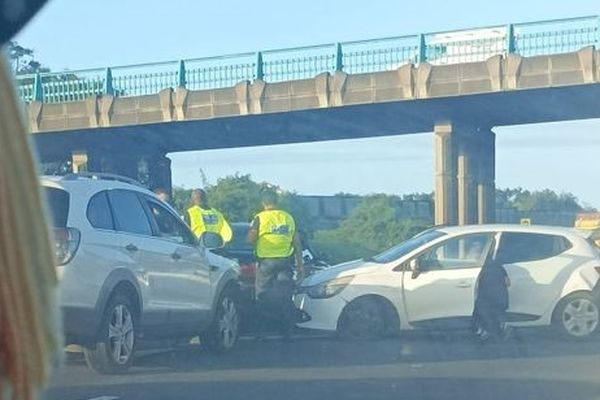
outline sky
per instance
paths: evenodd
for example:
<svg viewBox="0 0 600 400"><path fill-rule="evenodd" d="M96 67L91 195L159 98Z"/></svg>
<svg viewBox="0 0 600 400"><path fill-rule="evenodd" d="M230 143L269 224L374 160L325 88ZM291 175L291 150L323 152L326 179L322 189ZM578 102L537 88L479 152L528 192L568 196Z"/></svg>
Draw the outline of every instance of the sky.
<svg viewBox="0 0 600 400"><path fill-rule="evenodd" d="M345 41L492 25L600 14L600 2L594 1L473 1L469 0L408 2L394 0L340 1L304 0L300 2L273 0L203 2L191 0L52 0L16 39L21 45L34 49L37 59L54 71L122 65ZM200 168L212 184L221 177L237 172L252 175L255 179L268 181L303 194L366 193L380 192L397 194L433 191L433 138L430 133L372 139L172 154L174 184L187 187L200 186ZM496 183L498 187L519 187L573 192L584 204L600 208L600 160L600 120L496 128L497 139Z"/></svg>

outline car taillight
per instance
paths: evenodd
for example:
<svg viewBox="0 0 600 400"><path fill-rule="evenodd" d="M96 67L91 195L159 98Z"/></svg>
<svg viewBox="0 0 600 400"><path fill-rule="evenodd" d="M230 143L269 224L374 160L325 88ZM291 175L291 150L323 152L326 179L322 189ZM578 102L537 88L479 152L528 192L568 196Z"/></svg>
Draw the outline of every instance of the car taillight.
<svg viewBox="0 0 600 400"><path fill-rule="evenodd" d="M57 265L63 265L68 263L74 256L79 246L80 240L80 231L74 228L54 228L54 244L55 260Z"/></svg>
<svg viewBox="0 0 600 400"><path fill-rule="evenodd" d="M254 263L243 263L241 264L240 265L240 276L243 278L250 278L254 279L256 272L256 267Z"/></svg>

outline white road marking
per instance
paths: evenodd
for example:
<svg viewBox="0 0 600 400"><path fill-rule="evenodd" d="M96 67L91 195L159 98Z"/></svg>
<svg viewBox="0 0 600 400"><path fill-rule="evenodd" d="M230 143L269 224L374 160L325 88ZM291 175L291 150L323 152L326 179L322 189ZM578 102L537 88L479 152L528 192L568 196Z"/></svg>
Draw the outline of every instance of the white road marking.
<svg viewBox="0 0 600 400"><path fill-rule="evenodd" d="M98 396L100 397L96 397L88 399L86 400L117 400L120 398L116 396Z"/></svg>

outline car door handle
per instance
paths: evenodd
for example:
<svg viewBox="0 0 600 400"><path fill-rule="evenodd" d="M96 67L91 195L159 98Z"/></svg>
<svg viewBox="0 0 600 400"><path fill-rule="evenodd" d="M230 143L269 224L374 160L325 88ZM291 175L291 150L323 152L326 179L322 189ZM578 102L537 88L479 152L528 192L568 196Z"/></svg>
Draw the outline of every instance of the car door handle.
<svg viewBox="0 0 600 400"><path fill-rule="evenodd" d="M468 288L472 286L472 284L468 282L459 282L456 286L456 287L461 288Z"/></svg>
<svg viewBox="0 0 600 400"><path fill-rule="evenodd" d="M125 248L127 251L134 252L138 250L138 247L133 244L129 243L131 244L126 245Z"/></svg>
<svg viewBox="0 0 600 400"><path fill-rule="evenodd" d="M176 252L171 255L171 256L173 260L177 261L181 259L182 258L181 255Z"/></svg>

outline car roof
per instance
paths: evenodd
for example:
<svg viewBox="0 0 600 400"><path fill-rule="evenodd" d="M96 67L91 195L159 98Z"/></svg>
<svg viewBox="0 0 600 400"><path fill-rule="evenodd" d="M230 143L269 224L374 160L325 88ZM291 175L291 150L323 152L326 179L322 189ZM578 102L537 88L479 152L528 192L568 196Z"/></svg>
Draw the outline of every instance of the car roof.
<svg viewBox="0 0 600 400"><path fill-rule="evenodd" d="M588 237L591 233L573 228L567 227L540 225L503 224L483 224L479 225L474 225L456 226L448 227L448 226L433 228L449 235L453 235L469 233L475 233L485 231L494 231L503 232L507 231L514 232L535 233L546 234L557 234L570 236L575 235L582 237Z"/></svg>
<svg viewBox="0 0 600 400"><path fill-rule="evenodd" d="M40 179L42 186L64 189L68 191L84 191L89 192L92 187L94 192L111 189L125 189L140 192L145 194L154 195L152 192L135 181L124 177L120 177L116 175L107 175L103 176L70 174L63 176L41 176Z"/></svg>

